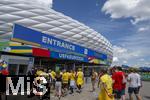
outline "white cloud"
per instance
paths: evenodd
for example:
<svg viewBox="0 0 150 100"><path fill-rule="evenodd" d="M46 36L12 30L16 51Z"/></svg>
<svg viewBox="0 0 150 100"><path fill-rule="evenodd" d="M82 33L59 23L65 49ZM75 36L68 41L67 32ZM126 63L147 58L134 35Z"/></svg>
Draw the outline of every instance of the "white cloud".
<svg viewBox="0 0 150 100"><path fill-rule="evenodd" d="M136 65L141 66L148 65L150 61L149 54L150 56L150 40L149 42L150 33L149 35L150 29L150 0L107 0L102 8L102 11L106 13L104 14L110 14L110 17L113 19L129 18L132 20L130 20L132 24L135 24L135 29L139 29L136 32L131 34L132 35L124 36L124 37L117 40L116 44L117 45L113 47L114 49L114 57L116 57L118 58L118 62L113 62L121 65L122 64Z"/></svg>
<svg viewBox="0 0 150 100"><path fill-rule="evenodd" d="M138 30L138 32L143 32L149 30L150 29L147 25L147 27L140 27Z"/></svg>
<svg viewBox="0 0 150 100"><path fill-rule="evenodd" d="M113 57L113 62L118 62L119 61L118 57Z"/></svg>
<svg viewBox="0 0 150 100"><path fill-rule="evenodd" d="M150 67L150 62L146 62L145 65L145 66Z"/></svg>
<svg viewBox="0 0 150 100"><path fill-rule="evenodd" d="M114 45L116 46L113 46L114 53L113 64L114 65L118 64L116 65L120 64L118 65L127 64L131 65L138 64L136 62L137 60L135 59L140 59L142 56L142 52L139 50L133 50L129 48L128 49L123 47L118 46Z"/></svg>
<svg viewBox="0 0 150 100"><path fill-rule="evenodd" d="M129 63L125 60L122 62L125 64Z"/></svg>
<svg viewBox="0 0 150 100"><path fill-rule="evenodd" d="M120 18L132 18L134 19L130 21L134 24L135 24L139 22L144 21L150 20L150 0L107 0L104 5L102 9L102 12L103 10L106 14L110 14L111 15L110 17L115 19Z"/></svg>
<svg viewBox="0 0 150 100"><path fill-rule="evenodd" d="M117 57L119 61L120 64L123 64L125 60L126 61L128 62L125 64L133 65L144 66L148 65L147 62L150 62L150 56L149 58L150 52L149 53L150 49L150 43L149 39L150 35L148 32L143 32L145 33L138 33L124 37L119 40L121 41L118 41L118 43L119 44L114 46L113 45L114 53L114 57ZM121 46L123 47L117 45L122 45L124 46ZM115 61L114 63L116 63Z"/></svg>
<svg viewBox="0 0 150 100"><path fill-rule="evenodd" d="M114 45L113 47L113 51L117 53L122 53L127 52L127 49Z"/></svg>
<svg viewBox="0 0 150 100"><path fill-rule="evenodd" d="M145 61L145 59L141 58L142 59L138 59L141 61Z"/></svg>
<svg viewBox="0 0 150 100"><path fill-rule="evenodd" d="M130 60L128 59L139 57L141 54L141 52L137 50L137 51L128 50L128 49L118 46L114 45L116 46L113 46L114 56L118 58L120 60Z"/></svg>

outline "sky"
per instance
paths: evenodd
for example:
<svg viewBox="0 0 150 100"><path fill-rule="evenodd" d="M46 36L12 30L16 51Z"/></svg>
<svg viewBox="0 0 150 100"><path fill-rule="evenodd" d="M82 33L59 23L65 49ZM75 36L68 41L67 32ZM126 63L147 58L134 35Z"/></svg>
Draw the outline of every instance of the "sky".
<svg viewBox="0 0 150 100"><path fill-rule="evenodd" d="M52 8L57 11L62 13L90 27L104 36L113 44L114 57L113 58L113 65L123 65L121 64L138 67L144 66L148 66L150 67L150 19L150 0L53 0L49 0L52 1Z"/></svg>

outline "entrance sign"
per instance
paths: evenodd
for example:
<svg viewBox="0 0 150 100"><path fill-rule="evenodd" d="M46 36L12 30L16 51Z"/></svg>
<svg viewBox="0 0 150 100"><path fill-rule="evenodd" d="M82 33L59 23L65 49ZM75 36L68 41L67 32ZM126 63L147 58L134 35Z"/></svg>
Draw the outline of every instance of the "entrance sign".
<svg viewBox="0 0 150 100"><path fill-rule="evenodd" d="M75 51L75 46L71 44L61 41L59 41L55 39L44 36L42 36L42 43L52 45L63 48L70 50Z"/></svg>
<svg viewBox="0 0 150 100"><path fill-rule="evenodd" d="M80 54L84 56L86 55L87 56L91 56L101 59L107 59L107 55L100 53L97 52L93 50L77 45L60 39L50 35L39 32L32 29L27 28L23 26L16 24L14 24L13 35L12 41L20 42L23 43L36 46L44 48L47 48L54 51L67 53L76 54Z"/></svg>

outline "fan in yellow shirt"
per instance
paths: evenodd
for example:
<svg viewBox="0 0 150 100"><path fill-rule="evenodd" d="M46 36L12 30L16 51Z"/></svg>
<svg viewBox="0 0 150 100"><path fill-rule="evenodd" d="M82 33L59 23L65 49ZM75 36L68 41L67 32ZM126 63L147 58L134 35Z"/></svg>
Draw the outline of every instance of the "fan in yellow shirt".
<svg viewBox="0 0 150 100"><path fill-rule="evenodd" d="M51 75L52 79L55 79L56 75L57 74L53 71L51 71Z"/></svg>
<svg viewBox="0 0 150 100"><path fill-rule="evenodd" d="M81 92L81 88L84 83L84 75L81 68L80 68L77 73L77 86L79 90L79 94Z"/></svg>
<svg viewBox="0 0 150 100"><path fill-rule="evenodd" d="M64 70L62 76L63 89L67 89L68 88L69 76L69 74L65 71L67 70Z"/></svg>
<svg viewBox="0 0 150 100"><path fill-rule="evenodd" d="M102 74L99 80L100 86L100 90L101 88L99 95L99 99L97 100L114 100L114 97L112 93L113 93L112 83L113 85L112 79L107 73L107 69L103 69L102 72Z"/></svg>

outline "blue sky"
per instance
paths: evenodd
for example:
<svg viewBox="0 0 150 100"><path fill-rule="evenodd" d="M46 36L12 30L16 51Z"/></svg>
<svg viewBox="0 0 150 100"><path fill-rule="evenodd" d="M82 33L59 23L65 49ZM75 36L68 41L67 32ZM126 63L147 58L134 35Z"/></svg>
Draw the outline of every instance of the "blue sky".
<svg viewBox="0 0 150 100"><path fill-rule="evenodd" d="M135 66L150 66L150 39L149 41L150 33L150 10L149 4L150 6L150 0L53 0L53 9L73 18L81 22L97 31L107 38L113 44L114 52L114 60L113 64L125 64Z"/></svg>

